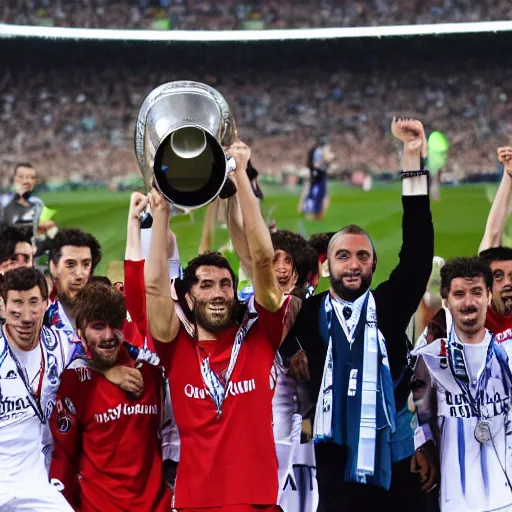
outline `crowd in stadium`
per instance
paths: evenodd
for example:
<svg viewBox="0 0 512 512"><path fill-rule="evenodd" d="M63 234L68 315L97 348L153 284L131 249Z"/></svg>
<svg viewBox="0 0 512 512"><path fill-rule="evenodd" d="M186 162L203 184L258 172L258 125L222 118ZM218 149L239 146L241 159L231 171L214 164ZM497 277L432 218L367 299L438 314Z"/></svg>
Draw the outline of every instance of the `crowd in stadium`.
<svg viewBox="0 0 512 512"><path fill-rule="evenodd" d="M434 230L430 208L427 136L420 120L393 117L390 130L401 148L402 240L398 264L386 280L370 291L379 256L370 234L354 223L304 240L302 235L267 225L260 210L261 190L256 185L258 175L250 164L252 149L236 138L223 150L236 168L206 211L205 226L217 222L219 205L224 204L235 266L208 241L207 228L197 256L186 264L179 259L179 240L172 230L170 199L154 187L147 195L134 191L129 206L123 282L94 274L103 252L94 234L41 221L44 205L34 192L38 174L30 163L19 163L11 174L12 192L0 197L0 509L8 511L125 510L201 512L372 512L378 507L399 512L479 512L512 508L510 413L512 381L512 249L500 246L512 196L512 147L498 147L497 156L505 171L492 206L477 257L458 258L445 262L434 256ZM323 214L326 173L334 155L325 137L310 155L311 186L304 207L308 214ZM46 251L49 262L45 274L34 267L34 257ZM160 178L157 164L148 171L160 188L176 171ZM320 276L329 277L330 290L315 294Z"/></svg>
<svg viewBox="0 0 512 512"><path fill-rule="evenodd" d="M217 87L227 98L241 132L251 143L256 153L255 166L266 174L277 175L286 170L296 170L305 167L305 150L320 133L329 133L338 158L332 172L353 171L362 168L372 173L391 172L397 148L385 136L393 112L399 111L422 117L429 131L438 130L445 132L451 144L447 169L458 180L468 173L493 172L496 164L494 146L496 139L506 143L512 117L512 98L506 85L510 82L511 72L507 67L489 66L479 70L467 56L463 67L449 69L436 66L398 70L394 68L352 71L322 69L321 65L289 68L284 76L271 69L252 68L249 61L240 73L239 69L214 73L208 66L195 64L191 70L167 71L161 65L122 63L111 69L107 64L39 67L32 64L15 68L8 67L0 83L0 137L3 142L0 166L2 185L6 186L11 167L28 155L44 179L67 179L74 176L105 179L137 172L133 152L133 131L138 110L143 99L156 84L189 77Z"/></svg>
<svg viewBox="0 0 512 512"><path fill-rule="evenodd" d="M226 30L249 28L272 28L276 29L322 27L343 27L488 21L511 19L512 9L508 3L497 0L482 2L473 2L469 0L438 0L430 3L419 0L380 0L347 2L332 0L218 0L213 2L202 0L82 0L78 2L70 2L63 0L4 0L0 8L0 22L24 25L46 25L82 28L139 29Z"/></svg>

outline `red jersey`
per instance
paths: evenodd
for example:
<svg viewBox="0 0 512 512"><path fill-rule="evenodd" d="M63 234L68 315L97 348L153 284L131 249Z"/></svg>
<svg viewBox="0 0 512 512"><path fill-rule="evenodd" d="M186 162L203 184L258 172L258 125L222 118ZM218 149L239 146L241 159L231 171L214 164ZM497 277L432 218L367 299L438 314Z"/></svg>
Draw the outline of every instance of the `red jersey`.
<svg viewBox="0 0 512 512"><path fill-rule="evenodd" d="M169 512L171 503L171 492L163 480L161 442L159 436L163 387L161 368L142 363L140 368L144 381L144 390L140 398L135 398L110 382L100 373L85 367L67 369L62 375L56 403L49 425L55 442L50 471L50 478L57 479L64 485L63 494L71 505L82 512L115 511L142 511ZM130 359L125 349L121 348L118 364L129 364Z"/></svg>
<svg viewBox="0 0 512 512"><path fill-rule="evenodd" d="M497 313L491 305L488 308L487 313L485 327L496 336L496 340L500 343L512 343L512 315L503 316Z"/></svg>
<svg viewBox="0 0 512 512"><path fill-rule="evenodd" d="M156 342L157 352L168 373L174 414L180 437L181 445L175 490L175 505L177 509L224 507L230 511L253 510L240 505L266 505L260 510L275 510L278 490L277 460L272 427L272 403L273 391L270 384L270 373L283 332L283 319L287 303L277 312L272 314L256 304L258 318L248 332L242 344L226 393L221 416L217 415L215 404L209 395L201 374L197 344L182 327L175 341L165 344ZM228 328L217 341L202 341L198 343L202 352L210 355L210 368L219 375L228 367L237 327Z"/></svg>

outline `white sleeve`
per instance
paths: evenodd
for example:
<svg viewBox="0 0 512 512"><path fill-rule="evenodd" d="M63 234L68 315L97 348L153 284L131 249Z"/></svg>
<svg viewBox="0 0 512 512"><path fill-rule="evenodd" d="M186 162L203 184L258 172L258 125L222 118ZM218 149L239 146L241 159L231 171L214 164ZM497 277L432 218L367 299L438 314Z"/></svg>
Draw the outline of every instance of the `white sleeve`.
<svg viewBox="0 0 512 512"><path fill-rule="evenodd" d="M168 262L170 279L172 280L181 277L181 265L179 252L177 240L175 234L174 236L175 241L174 246L174 250L172 255ZM151 240L152 228L141 229L141 253L142 259L147 260L148 257L150 244Z"/></svg>

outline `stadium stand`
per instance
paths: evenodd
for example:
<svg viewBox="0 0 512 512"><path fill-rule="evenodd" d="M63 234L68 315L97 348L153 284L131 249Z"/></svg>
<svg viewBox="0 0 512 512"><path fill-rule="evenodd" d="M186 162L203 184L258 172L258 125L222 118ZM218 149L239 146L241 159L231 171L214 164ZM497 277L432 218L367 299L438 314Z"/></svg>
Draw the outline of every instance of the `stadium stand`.
<svg viewBox="0 0 512 512"><path fill-rule="evenodd" d="M0 65L0 137L3 142L0 154L0 173L5 185L16 162L27 159L34 163L41 177L66 178L75 175L101 179L137 172L133 149L133 132L137 113L144 97L155 86L175 79L193 79L214 85L229 99L243 137L251 143L258 169L271 174L304 166L306 150L319 133L331 132L340 170L366 167L377 173L396 168L396 149L387 134L391 117L395 112L422 117L428 130L443 130L451 142L449 169L457 179L469 172L494 171L495 145L507 142L506 135L512 132L512 100L507 84L511 83L512 69L497 64L506 60L504 36L393 38L386 41L321 41L258 43L224 43L168 44L104 42L63 42L44 40L4 40L5 56Z"/></svg>
<svg viewBox="0 0 512 512"><path fill-rule="evenodd" d="M256 28L346 27L387 25L486 21L511 19L512 7L510 3L497 0L478 2L467 0L438 0L426 2L419 0L372 0L368 1L310 0L219 0L213 1L199 0L2 0L0 8L0 20L5 23L73 27L95 28L217 30Z"/></svg>

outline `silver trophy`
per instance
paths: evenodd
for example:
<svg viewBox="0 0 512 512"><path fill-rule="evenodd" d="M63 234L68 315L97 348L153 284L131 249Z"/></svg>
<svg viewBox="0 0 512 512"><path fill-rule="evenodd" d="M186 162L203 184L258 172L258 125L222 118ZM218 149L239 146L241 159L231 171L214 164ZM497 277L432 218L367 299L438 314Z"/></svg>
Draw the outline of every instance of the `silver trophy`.
<svg viewBox="0 0 512 512"><path fill-rule="evenodd" d="M229 172L234 169L234 160L226 158L223 148L231 145L237 139L237 132L234 120L226 100L218 91L204 84L190 81L177 81L164 84L156 88L145 98L138 115L135 134L135 150L140 169L147 189L155 186L171 204L185 211L189 211L206 205L216 198L224 186Z"/></svg>

